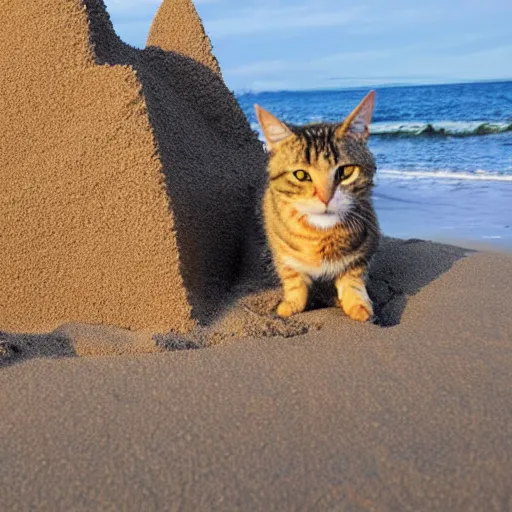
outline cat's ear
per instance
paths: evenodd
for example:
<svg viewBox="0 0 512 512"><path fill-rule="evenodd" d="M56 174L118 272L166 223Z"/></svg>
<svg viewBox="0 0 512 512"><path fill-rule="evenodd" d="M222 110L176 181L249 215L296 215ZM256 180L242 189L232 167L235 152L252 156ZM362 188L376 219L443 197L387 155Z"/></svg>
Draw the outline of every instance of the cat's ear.
<svg viewBox="0 0 512 512"><path fill-rule="evenodd" d="M371 121L375 103L375 91L371 91L366 96L354 110L339 127L336 131L336 135L340 138L349 135L362 140L366 141L369 135L369 128Z"/></svg>
<svg viewBox="0 0 512 512"><path fill-rule="evenodd" d="M258 121L261 127L269 149L271 149L273 145L284 140L294 134L286 125L273 115L258 105L254 105L255 110Z"/></svg>

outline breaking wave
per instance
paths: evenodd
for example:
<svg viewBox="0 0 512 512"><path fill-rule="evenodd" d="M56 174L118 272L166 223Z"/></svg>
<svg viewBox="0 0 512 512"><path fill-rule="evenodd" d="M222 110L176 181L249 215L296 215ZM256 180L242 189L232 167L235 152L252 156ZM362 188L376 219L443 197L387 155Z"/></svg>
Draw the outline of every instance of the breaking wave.
<svg viewBox="0 0 512 512"><path fill-rule="evenodd" d="M400 137L404 138L411 137L469 137L512 132L512 123L503 122L464 121L427 122L378 122L371 125L370 129L371 135L381 137ZM260 140L263 140L261 129L258 124L253 122L250 127L259 134Z"/></svg>
<svg viewBox="0 0 512 512"><path fill-rule="evenodd" d="M512 132L512 123L475 121L470 122L462 121L447 121L443 122L422 123L418 122L394 122L390 123L382 122L372 124L370 130L372 135L377 136L400 137L463 137L478 136L502 133L507 132Z"/></svg>

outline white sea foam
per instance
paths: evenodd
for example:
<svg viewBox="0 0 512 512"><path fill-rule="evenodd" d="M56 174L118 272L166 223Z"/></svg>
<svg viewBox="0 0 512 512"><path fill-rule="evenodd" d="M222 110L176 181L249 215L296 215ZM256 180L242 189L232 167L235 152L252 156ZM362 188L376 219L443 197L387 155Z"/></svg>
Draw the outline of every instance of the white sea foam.
<svg viewBox="0 0 512 512"><path fill-rule="evenodd" d="M477 170L473 172L458 172L446 170L430 171L407 171L382 169L384 170L378 170L377 175L382 178L407 179L426 179L435 180L439 179L448 180L460 180L487 181L512 182L512 175L495 174L484 170Z"/></svg>

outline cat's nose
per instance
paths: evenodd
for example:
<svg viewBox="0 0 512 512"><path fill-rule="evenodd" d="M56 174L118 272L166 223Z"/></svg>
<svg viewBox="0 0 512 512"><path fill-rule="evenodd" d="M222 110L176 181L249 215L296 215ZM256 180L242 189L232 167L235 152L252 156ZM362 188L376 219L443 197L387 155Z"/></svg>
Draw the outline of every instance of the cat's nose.
<svg viewBox="0 0 512 512"><path fill-rule="evenodd" d="M315 189L315 195L320 201L326 205L329 203L332 197L331 194L326 191L318 190L320 189Z"/></svg>

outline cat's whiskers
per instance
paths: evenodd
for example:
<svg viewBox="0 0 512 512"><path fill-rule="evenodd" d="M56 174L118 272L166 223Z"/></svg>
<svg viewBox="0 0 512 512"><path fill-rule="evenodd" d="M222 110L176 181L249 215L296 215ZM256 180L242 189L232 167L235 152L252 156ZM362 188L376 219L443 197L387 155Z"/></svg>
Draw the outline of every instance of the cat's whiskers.
<svg viewBox="0 0 512 512"><path fill-rule="evenodd" d="M357 212L353 211L351 216L350 221L351 225L356 226L356 231L362 231L366 229L370 230L372 233L377 234L379 233L379 230L371 220L361 215Z"/></svg>
<svg viewBox="0 0 512 512"><path fill-rule="evenodd" d="M372 229L373 233L378 234L380 233L380 229L376 223L376 218L374 221L375 216L371 210L362 205L359 205L359 209L364 213L366 213L369 215L363 215L356 210L352 210L351 214L361 222L363 226Z"/></svg>

